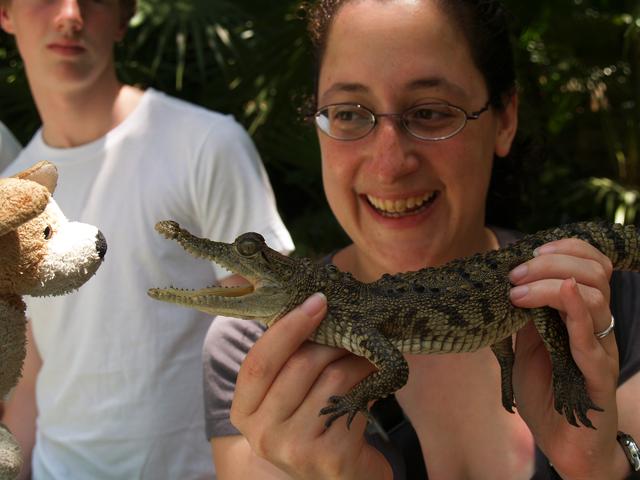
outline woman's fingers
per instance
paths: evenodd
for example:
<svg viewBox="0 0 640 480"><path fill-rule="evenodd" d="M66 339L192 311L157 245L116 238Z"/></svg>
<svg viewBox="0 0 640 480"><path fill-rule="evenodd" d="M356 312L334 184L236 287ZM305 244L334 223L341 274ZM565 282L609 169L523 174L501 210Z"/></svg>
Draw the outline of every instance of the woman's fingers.
<svg viewBox="0 0 640 480"><path fill-rule="evenodd" d="M252 348L247 355L239 372L236 384L236 393L231 411L231 418L233 423L253 413L262 403L264 398L283 365L305 341L317 327L326 313L326 298L321 294L314 294L301 305L286 315L270 328L265 333Z"/></svg>
<svg viewBox="0 0 640 480"><path fill-rule="evenodd" d="M309 392L305 403L301 405L296 413L301 421L307 423L314 419L319 419L319 428L324 431L327 417L323 416L319 417L320 410L328 405L328 399L332 396L345 394L354 386L376 370L375 366L364 358L349 354L332 363L325 368ZM328 431L345 435L347 428L346 424L347 414L332 423ZM358 424L360 420L364 420L365 416L357 415L350 429L359 432Z"/></svg>
<svg viewBox="0 0 640 480"><path fill-rule="evenodd" d="M584 301L574 279L567 279L561 285L560 290L566 315L566 324L569 334L569 338L572 355L578 366L592 386L599 390L615 389L617 383L618 367L618 352L613 332L604 338L597 338L594 332L594 325L598 323L607 325L595 331L603 331L610 323L611 316L608 308L602 316L600 322L596 322Z"/></svg>
<svg viewBox="0 0 640 480"><path fill-rule="evenodd" d="M563 287L567 279L574 279L576 294L580 296L590 315L583 316L582 325L586 330L590 325L593 333L603 331L609 326L611 319L609 308L610 288L609 284L612 271L611 261L597 249L582 240L574 239L564 239L543 245L536 250L534 258L518 266L512 270L509 277L514 286L509 294L513 304L519 307L532 308L548 306L566 313L565 296L570 295L568 284Z"/></svg>
<svg viewBox="0 0 640 480"><path fill-rule="evenodd" d="M512 288L510 294L510 300L516 306L523 308L538 308L548 306L565 313L565 302L562 287L566 279L546 279L532 282ZM578 292L588 311L592 320L592 334L603 331L610 325L611 317L609 307L608 288L605 294L598 289L581 285L577 285Z"/></svg>
<svg viewBox="0 0 640 480"><path fill-rule="evenodd" d="M509 278L514 285L520 285L539 280L555 278L562 280L573 277L581 284L590 286L605 292L609 292L609 282L611 271L607 265L592 259L573 256L565 254L549 254L536 257L518 266L510 273Z"/></svg>
<svg viewBox="0 0 640 480"><path fill-rule="evenodd" d="M562 254L592 260L602 265L607 272L609 277L613 268L611 260L599 250L585 241L574 238L568 238L547 243L538 248L534 252L534 256L539 257L550 254Z"/></svg>
<svg viewBox="0 0 640 480"><path fill-rule="evenodd" d="M309 343L305 343L288 359L274 379L260 406L260 414L269 419L274 423L278 423L288 420L301 406L306 400L312 388L318 379L329 366L349 353L345 350ZM312 419L317 416L317 412L324 405L319 405Z"/></svg>

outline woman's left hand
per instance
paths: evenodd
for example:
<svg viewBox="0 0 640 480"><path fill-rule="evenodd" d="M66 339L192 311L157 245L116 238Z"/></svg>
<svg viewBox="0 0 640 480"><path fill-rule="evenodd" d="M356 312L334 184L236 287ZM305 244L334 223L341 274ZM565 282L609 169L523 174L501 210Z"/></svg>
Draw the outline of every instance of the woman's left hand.
<svg viewBox="0 0 640 480"><path fill-rule="evenodd" d="M531 430L538 445L563 478L624 478L626 459L616 440L617 420L616 390L619 372L617 347L614 332L599 340L594 333L607 329L611 322L609 281L612 273L612 262L597 249L582 240L564 239L544 245L537 250L534 258L511 271L510 279L515 286L511 292L511 302L518 307L531 308L549 306L559 311L568 329L571 354L585 378L587 391L593 403L602 408L603 412L590 410L588 415L596 429L572 426L554 407L550 357L531 321L517 333L514 372L514 392L518 411Z"/></svg>

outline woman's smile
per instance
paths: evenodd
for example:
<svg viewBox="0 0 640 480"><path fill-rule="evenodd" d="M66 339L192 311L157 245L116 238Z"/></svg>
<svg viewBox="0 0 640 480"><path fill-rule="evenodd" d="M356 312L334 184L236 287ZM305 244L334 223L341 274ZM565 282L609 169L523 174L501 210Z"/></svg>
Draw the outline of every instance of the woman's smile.
<svg viewBox="0 0 640 480"><path fill-rule="evenodd" d="M428 210L436 199L439 193L438 191L428 191L423 194L397 198L388 198L380 197L368 194L364 196L367 202L375 212L384 217L398 219L412 216L416 216Z"/></svg>

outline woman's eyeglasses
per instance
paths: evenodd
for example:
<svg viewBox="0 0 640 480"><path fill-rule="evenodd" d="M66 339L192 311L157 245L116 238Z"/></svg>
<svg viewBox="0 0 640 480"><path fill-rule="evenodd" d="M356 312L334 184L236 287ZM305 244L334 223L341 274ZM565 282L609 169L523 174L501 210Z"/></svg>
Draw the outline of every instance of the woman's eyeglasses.
<svg viewBox="0 0 640 480"><path fill-rule="evenodd" d="M313 115L317 127L324 133L334 139L347 141L361 139L370 133L375 127L381 117L394 117L398 119L409 134L421 140L432 141L444 140L452 137L461 131L466 125L468 120L477 120L481 114L489 109L489 102L481 109L469 114L462 108L445 103L433 103L418 104L400 113L375 113L360 104L345 103L328 105L321 108Z"/></svg>

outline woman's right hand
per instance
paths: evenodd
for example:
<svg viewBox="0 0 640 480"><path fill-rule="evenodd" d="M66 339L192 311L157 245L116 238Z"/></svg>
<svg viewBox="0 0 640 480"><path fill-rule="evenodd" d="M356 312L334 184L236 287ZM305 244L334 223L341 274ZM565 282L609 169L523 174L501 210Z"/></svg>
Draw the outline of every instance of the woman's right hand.
<svg viewBox="0 0 640 480"><path fill-rule="evenodd" d="M318 415L331 395L344 393L376 369L367 360L340 349L319 345L306 341L326 314L326 298L321 294L315 294L268 329L247 354L239 373L231 413L231 421L242 433L257 455L267 460L296 479L392 479L391 467L381 453L366 442L364 435L366 421L363 415L357 415L348 430L345 417L338 419L327 429L325 425L326 418Z"/></svg>

